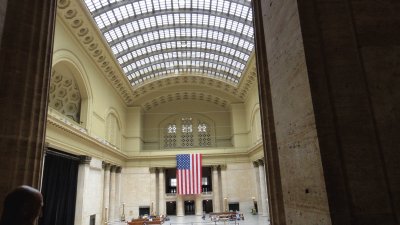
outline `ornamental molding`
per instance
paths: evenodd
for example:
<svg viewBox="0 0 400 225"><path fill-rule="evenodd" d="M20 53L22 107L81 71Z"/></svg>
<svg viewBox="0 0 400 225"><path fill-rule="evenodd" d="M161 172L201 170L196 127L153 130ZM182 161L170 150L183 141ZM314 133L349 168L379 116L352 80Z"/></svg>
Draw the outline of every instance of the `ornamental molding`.
<svg viewBox="0 0 400 225"><path fill-rule="evenodd" d="M67 120L69 119L61 119L49 113L48 112L47 120L47 124L73 135L86 142L88 142L94 144L98 146L102 149L105 150L111 154L116 155L125 159L128 157L115 147L106 143L106 141L100 138L93 137L89 135L85 129L81 127L78 127L72 123Z"/></svg>
<svg viewBox="0 0 400 225"><path fill-rule="evenodd" d="M140 106L146 111L149 111L154 108L155 108L160 105L163 104L175 101L186 100L197 100L204 101L215 104L223 108L227 109L231 102L230 101L213 94L208 94L204 92L197 91L182 91L178 92L173 92L166 94L163 95L146 102Z"/></svg>
<svg viewBox="0 0 400 225"><path fill-rule="evenodd" d="M120 96L124 103L129 106L133 104L133 98L131 86L113 55L111 54L111 50L100 33L84 4L81 0L58 0L57 9L57 14L61 19L70 31L80 43L87 53L102 72L105 77Z"/></svg>
<svg viewBox="0 0 400 225"><path fill-rule="evenodd" d="M134 87L129 82L100 31L99 31L88 10L82 0L58 0L58 8L57 13L70 32L71 32L101 71L106 79L116 91L127 106L134 106L136 101L150 93L154 92L160 88L177 85L198 85L205 87L222 91L244 102L248 95L249 91L257 81L256 72L255 54L253 52L250 57L239 84L236 86L216 78L209 77L206 75L180 74L175 76L171 75L158 78L139 85Z"/></svg>

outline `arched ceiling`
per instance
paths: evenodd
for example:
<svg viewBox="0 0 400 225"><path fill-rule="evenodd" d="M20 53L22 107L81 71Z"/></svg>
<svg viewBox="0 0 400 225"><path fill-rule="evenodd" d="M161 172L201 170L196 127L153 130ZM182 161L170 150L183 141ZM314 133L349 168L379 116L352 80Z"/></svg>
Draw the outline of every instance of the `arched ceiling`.
<svg viewBox="0 0 400 225"><path fill-rule="evenodd" d="M140 86L160 78L188 74L205 76L225 82L236 87L242 76L254 46L253 35L251 1L247 0L84 0L86 5L130 83L134 87Z"/></svg>

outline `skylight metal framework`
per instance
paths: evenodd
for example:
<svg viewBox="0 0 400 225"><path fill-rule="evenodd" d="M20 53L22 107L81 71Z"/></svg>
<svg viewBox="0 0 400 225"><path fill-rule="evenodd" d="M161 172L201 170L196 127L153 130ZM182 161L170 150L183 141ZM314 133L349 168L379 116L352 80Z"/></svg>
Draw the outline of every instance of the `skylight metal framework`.
<svg viewBox="0 0 400 225"><path fill-rule="evenodd" d="M243 71L252 51L254 46L251 4L250 0L84 0L89 10L130 82L132 86L141 84L147 80L169 75L169 74L192 73L206 75L234 84L239 82Z"/></svg>

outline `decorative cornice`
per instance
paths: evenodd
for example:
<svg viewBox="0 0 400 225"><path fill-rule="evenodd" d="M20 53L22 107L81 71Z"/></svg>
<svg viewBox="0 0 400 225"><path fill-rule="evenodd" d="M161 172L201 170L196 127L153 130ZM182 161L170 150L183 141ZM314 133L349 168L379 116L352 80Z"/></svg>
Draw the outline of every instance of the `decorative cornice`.
<svg viewBox="0 0 400 225"><path fill-rule="evenodd" d="M63 130L63 131L74 135L81 139L97 145L110 153L118 155L120 157L126 158L127 156L118 150L114 147L106 143L101 139L94 137L90 136L84 128L76 126L67 120L60 120L60 118L56 117L50 113L48 113L47 119L47 123L59 129Z"/></svg>

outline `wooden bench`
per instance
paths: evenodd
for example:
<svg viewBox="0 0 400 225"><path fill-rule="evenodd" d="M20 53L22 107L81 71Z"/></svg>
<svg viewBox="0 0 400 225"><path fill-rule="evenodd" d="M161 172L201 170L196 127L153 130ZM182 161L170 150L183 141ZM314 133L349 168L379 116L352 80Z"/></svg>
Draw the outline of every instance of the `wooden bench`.
<svg viewBox="0 0 400 225"><path fill-rule="evenodd" d="M147 219L135 219L130 222L128 222L128 225L144 225L151 224L160 225L164 222L162 221L158 218L159 219L154 219L151 221L150 221Z"/></svg>

